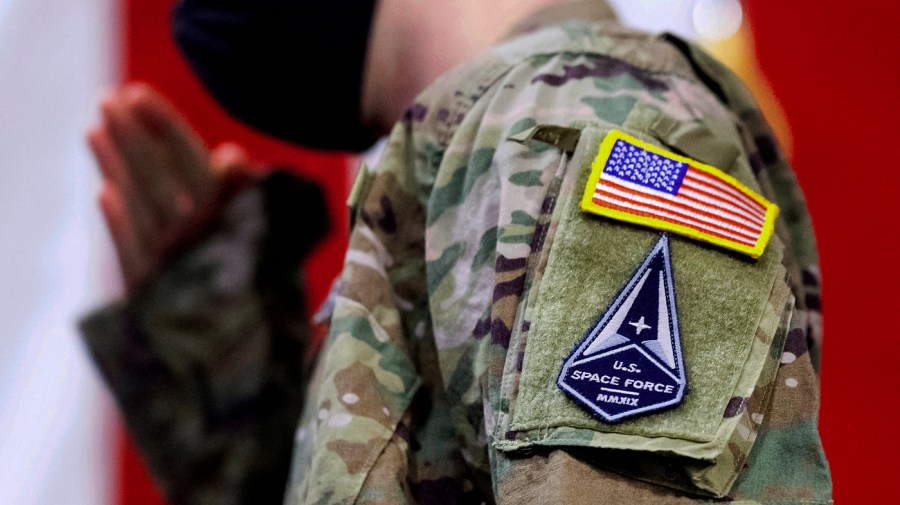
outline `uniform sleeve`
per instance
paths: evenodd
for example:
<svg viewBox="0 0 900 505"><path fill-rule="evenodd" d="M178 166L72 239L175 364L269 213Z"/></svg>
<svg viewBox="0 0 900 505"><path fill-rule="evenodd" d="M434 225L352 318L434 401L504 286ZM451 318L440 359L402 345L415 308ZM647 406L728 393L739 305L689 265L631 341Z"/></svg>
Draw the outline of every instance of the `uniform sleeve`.
<svg viewBox="0 0 900 505"><path fill-rule="evenodd" d="M328 334L310 386L308 399L295 438L294 458L286 503L403 503L413 501L410 489L410 425L413 413L412 403L421 387L419 347L430 341L424 269L424 210L409 180L408 143L399 127L376 172L366 184L358 208Z"/></svg>
<svg viewBox="0 0 900 505"><path fill-rule="evenodd" d="M755 445L745 468L730 494L733 499L764 504L772 496L785 497L783 503L832 503L831 475L818 432L818 416L820 397L818 370L821 348L821 326L818 255L811 220L802 191L791 167L776 143L773 133L742 83L729 73L721 72L720 79L741 119L738 127L744 135L744 146L765 195L779 205L780 217L775 230L785 245L783 263L788 273L788 280L795 302L776 376L768 387L772 390L770 404L765 412L756 414L762 422Z"/></svg>
<svg viewBox="0 0 900 505"><path fill-rule="evenodd" d="M169 266L149 286L128 301L104 308L82 320L83 337L101 372L115 396L130 431L162 491L173 504L199 504L276 503L281 500L289 466L291 441L304 397L303 392L308 379L305 351L309 329L305 321L299 260L323 234L325 226L322 197L316 187L283 173L276 173L259 185L236 196L208 235Z"/></svg>
<svg viewBox="0 0 900 505"><path fill-rule="evenodd" d="M786 249L785 265L791 277L791 286L797 300L797 330L805 333L803 346L817 374L819 370L822 335L820 287L821 280L817 247L812 223L803 192L798 183L796 176L750 91L731 71L700 48L667 34L666 39L684 52L714 94L736 114L738 121L737 126L741 133L751 166L766 196L778 205L780 211L776 232L785 243Z"/></svg>
<svg viewBox="0 0 900 505"><path fill-rule="evenodd" d="M589 282L597 286L600 270L613 264L615 248L602 248L603 243L626 249L625 240L600 240L598 221L583 220L578 198L557 198L559 219L542 238L547 258L524 285L534 293L512 307L524 306L524 322L512 336L502 385L510 385L497 404L500 431L494 436L495 460L505 460L495 473L498 503L591 503L600 499L613 503L711 503L709 483L726 482L714 494L724 500L745 503L831 503L831 485L828 467L817 432L818 384L808 346L807 329L811 315L809 282L816 269L815 244L803 199L790 168L777 149L759 111L740 85L726 70L696 56L697 79L672 78L670 95L649 93L634 98L620 91L614 80L594 79L595 91L573 79L563 82L563 97L551 103L592 103L600 119L642 133L696 159L721 155L725 165L759 188L760 192L783 210L776 232L785 252L771 291L761 291L755 301L765 301L764 315L742 332L722 332L710 349L723 349L727 338L771 344L754 367L754 381L734 390L709 410L710 418L733 431L717 453L693 461L675 446L688 438L673 434L664 412L645 419L654 429L664 425L670 434L631 439L617 447L609 434L623 435L640 421L610 426L565 415L569 404L555 402L559 358L570 352L572 339L560 328L578 308L596 302L601 313L609 297L578 298ZM568 187L582 192L601 137L587 137L592 129L583 129L568 182L581 173L580 179ZM700 385L699 372L707 353L686 363L690 376L688 401L696 401L713 389L714 384ZM682 276L678 290L682 325L713 327L695 317L701 312L689 309L689 290ZM728 265L718 261L720 252L703 253L704 264L690 273L696 280ZM676 136L662 130L663 116L686 130L706 131L703 137ZM714 363L709 376L722 384L731 370L752 368L748 363L727 369ZM697 293L725 295L724 283L697 284ZM701 347L700 332L686 333L685 348L695 351ZM687 273L686 254L679 253L675 268ZM627 233L655 233L616 226L620 239ZM578 319L580 332L590 327L590 315ZM649 76L633 70L629 76L636 82ZM566 274L579 271L572 284L566 284ZM566 317L547 317L557 307ZM535 120L540 123L561 124L554 118ZM733 320L740 310L722 311ZM719 151L719 141L734 149ZM628 279L629 271L622 271L619 278ZM686 145L703 138L703 145ZM691 113L681 115L679 104ZM644 79L648 91L654 81ZM585 157L578 150L591 148ZM489 117L503 117L494 110ZM614 292L623 284L612 283ZM702 146L701 154L690 153ZM539 376L536 369L550 372ZM589 426L591 433L578 431Z"/></svg>

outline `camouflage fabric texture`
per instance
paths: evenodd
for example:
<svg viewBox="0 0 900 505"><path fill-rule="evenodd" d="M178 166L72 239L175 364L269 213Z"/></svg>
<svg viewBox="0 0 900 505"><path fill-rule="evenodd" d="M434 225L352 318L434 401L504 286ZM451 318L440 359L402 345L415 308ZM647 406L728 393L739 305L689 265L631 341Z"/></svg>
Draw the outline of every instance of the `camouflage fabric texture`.
<svg viewBox="0 0 900 505"><path fill-rule="evenodd" d="M831 481L817 431L818 392L817 359L820 346L817 252L802 193L752 98L733 75L697 48L674 37L644 34L620 26L602 2L584 2L538 13L511 39L440 78L418 98L394 129L379 166L364 171L354 195L355 222L343 270L333 295L326 339L308 384L292 383L303 406L293 439L293 455L284 502L291 504L410 503L669 503L831 504ZM659 233L570 211L602 134L614 128L720 168L780 206L775 238L761 263L673 236L673 264L677 284L696 284L693 293L702 294L702 270L686 268L693 264L744 272L746 281L765 286L746 308L753 323L726 338L741 353L728 355L738 366L699 365L704 356L692 359L690 328L703 329L705 312L681 306L688 382L703 383L698 370L720 375L724 394L713 397L698 390L679 408L611 426L591 418L539 377L555 376L571 346L587 330L541 326L552 300L562 303L583 293L575 282L547 279L588 279L602 268L630 272ZM271 447L266 429L242 430L239 423L208 432L210 406L182 407L165 390L152 398L156 410L186 414L164 426L131 423L151 462L179 456L153 449L155 439L180 441L166 450L194 450L231 431L235 443ZM127 415L138 420L147 409L135 378L112 364L103 367ZM611 238L597 245L604 253L596 261L568 264L568 277L553 277L573 242L590 235L596 226ZM248 456L209 466L208 481L250 482L255 460ZM164 371L178 366L161 347L142 357ZM552 366L529 359L546 351L545 342L565 348ZM235 396L258 379L225 372ZM264 375L269 366L251 352L240 359ZM551 416L521 417L545 403L555 406ZM256 325L266 327L265 314L257 313L245 321L248 335ZM625 273L602 288L616 292L628 279ZM219 363L203 361L193 374L218 369ZM261 333L243 345L264 345L270 334ZM118 358L95 346L101 364ZM183 502L206 502L185 490ZM695 428L681 418L686 412L698 419ZM201 338L188 340L206 353ZM598 315L609 301L595 301ZM664 422L681 427L665 432ZM159 471L163 482L176 477ZM132 389L114 388L124 380Z"/></svg>
<svg viewBox="0 0 900 505"><path fill-rule="evenodd" d="M325 233L324 200L318 188L284 172L275 172L256 186L238 194L202 241L181 255L160 276L126 302L113 304L85 317L80 324L86 344L118 402L129 429L159 487L171 503L211 504L280 503L289 467L293 436L304 398L303 393L312 367L308 347L310 328L304 316L303 280L298 274L300 260ZM279 215L286 210L313 218L287 221Z"/></svg>

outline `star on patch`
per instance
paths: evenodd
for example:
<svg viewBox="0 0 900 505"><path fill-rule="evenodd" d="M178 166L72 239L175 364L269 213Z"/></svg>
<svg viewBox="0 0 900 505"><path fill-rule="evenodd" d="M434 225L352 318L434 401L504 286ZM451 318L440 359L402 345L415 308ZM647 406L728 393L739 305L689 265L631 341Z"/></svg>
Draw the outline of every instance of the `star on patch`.
<svg viewBox="0 0 900 505"><path fill-rule="evenodd" d="M664 233L623 289L597 323L588 330L584 338L566 359L557 380L557 386L582 407L601 420L612 423L633 417L674 407L682 402L687 385L678 320L668 234Z"/></svg>

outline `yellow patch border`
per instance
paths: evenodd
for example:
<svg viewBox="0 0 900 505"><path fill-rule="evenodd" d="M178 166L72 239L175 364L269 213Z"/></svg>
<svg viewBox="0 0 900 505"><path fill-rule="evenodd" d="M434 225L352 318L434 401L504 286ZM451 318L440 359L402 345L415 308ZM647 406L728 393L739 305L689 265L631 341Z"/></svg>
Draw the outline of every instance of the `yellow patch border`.
<svg viewBox="0 0 900 505"><path fill-rule="evenodd" d="M681 156L640 140L619 130L611 130L601 143L597 157L593 161L590 175L582 197L580 206L582 211L678 234L717 245L724 248L746 254L753 258L759 258L765 250L774 229L774 223L779 211L777 206L751 190L731 176L712 166ZM727 183L765 207L766 211L763 229L755 246L749 246L702 232L689 227L672 223L656 218L636 215L608 208L593 203L595 189L614 145L617 140L623 140L654 153L679 162L686 163Z"/></svg>

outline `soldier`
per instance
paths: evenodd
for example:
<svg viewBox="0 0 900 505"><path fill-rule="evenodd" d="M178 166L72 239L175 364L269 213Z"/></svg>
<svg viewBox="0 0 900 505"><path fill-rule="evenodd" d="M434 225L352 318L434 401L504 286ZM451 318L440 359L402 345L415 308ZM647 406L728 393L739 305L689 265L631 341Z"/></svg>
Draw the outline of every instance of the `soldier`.
<svg viewBox="0 0 900 505"><path fill-rule="evenodd" d="M291 310L258 283L247 265L266 264L256 252L266 236L260 193L249 190L232 199L213 230L150 277L126 305L98 313L83 324L88 342L166 494L176 503L234 503L269 500L282 492L286 456L293 444L286 503L705 503L720 500L748 503L831 503L830 477L816 427L818 380L810 357L808 327L817 314L804 301L817 294L817 257L808 213L792 173L749 94L728 71L696 47L671 35L651 35L623 28L603 2L417 2L382 0L372 23L360 111L363 126L378 127L448 64L459 64L420 92L391 131L385 153L375 170L362 169L350 199L355 222L342 274L331 298L328 335L309 380L303 327ZM115 108L165 110L151 93L141 90L107 102L107 131L116 129ZM188 129L167 112L173 140L186 138ZM129 169L126 137L108 142Z"/></svg>

